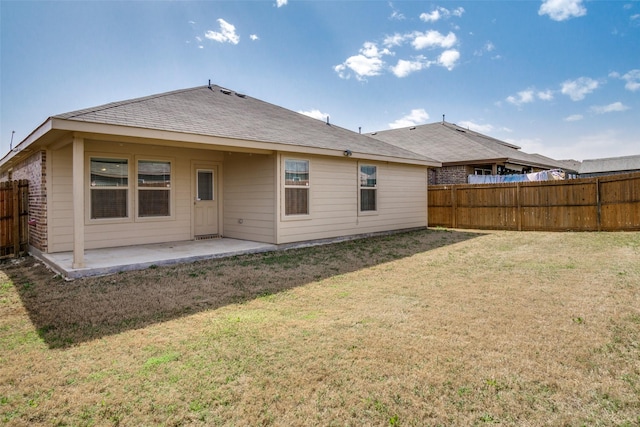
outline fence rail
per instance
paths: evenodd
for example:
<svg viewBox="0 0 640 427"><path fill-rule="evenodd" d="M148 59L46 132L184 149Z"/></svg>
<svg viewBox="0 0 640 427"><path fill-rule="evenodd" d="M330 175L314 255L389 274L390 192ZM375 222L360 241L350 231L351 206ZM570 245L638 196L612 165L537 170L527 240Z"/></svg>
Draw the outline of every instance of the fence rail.
<svg viewBox="0 0 640 427"><path fill-rule="evenodd" d="M640 173L634 173L573 180L476 185L444 185L428 186L428 226L436 226L469 229L489 229L531 231L623 231L640 230Z"/></svg>
<svg viewBox="0 0 640 427"><path fill-rule="evenodd" d="M16 181L0 183L0 259L11 257L16 257L27 251L28 245L29 186L27 180Z"/></svg>

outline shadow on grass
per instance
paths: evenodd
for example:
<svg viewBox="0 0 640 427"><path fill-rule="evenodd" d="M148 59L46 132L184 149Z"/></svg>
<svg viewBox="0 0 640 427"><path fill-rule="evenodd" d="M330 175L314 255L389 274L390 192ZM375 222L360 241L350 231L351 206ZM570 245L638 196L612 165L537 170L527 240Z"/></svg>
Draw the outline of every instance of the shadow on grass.
<svg viewBox="0 0 640 427"><path fill-rule="evenodd" d="M389 262L474 238L483 235L478 233L441 230L416 231L349 241L319 246L232 257L122 273L104 277L79 279L68 283L29 256L20 262L0 264L0 269L6 273L13 283L29 316L39 335L50 348L65 348L80 343L196 313L250 300L257 297L281 292L316 281Z"/></svg>

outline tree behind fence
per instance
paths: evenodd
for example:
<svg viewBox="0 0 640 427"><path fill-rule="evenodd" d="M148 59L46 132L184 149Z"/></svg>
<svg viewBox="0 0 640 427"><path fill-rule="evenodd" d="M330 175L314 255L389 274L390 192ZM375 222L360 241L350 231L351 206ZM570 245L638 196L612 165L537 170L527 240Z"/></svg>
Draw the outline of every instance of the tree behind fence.
<svg viewBox="0 0 640 427"><path fill-rule="evenodd" d="M428 186L428 222L431 227L436 226L469 229L488 229L534 231L625 231L640 230L640 173L571 180L479 185L444 185Z"/></svg>
<svg viewBox="0 0 640 427"><path fill-rule="evenodd" d="M28 243L28 236L29 192L27 180L16 181L0 183L0 259L19 255L27 251Z"/></svg>

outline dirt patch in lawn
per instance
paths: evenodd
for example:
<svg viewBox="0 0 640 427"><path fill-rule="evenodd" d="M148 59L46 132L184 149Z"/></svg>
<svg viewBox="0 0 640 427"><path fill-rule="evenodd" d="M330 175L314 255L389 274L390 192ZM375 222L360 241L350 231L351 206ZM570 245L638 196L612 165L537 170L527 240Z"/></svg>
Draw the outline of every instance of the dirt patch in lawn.
<svg viewBox="0 0 640 427"><path fill-rule="evenodd" d="M65 282L30 261L0 265L0 417L7 425L393 425L640 425L640 233L576 233L458 232L431 230L332 245L125 273L107 277Z"/></svg>

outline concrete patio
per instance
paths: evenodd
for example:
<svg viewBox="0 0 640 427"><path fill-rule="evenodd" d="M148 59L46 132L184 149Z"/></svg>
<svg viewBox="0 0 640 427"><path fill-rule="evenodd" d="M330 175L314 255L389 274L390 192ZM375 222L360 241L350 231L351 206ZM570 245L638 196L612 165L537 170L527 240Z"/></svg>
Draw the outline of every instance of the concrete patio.
<svg viewBox="0 0 640 427"><path fill-rule="evenodd" d="M276 245L226 238L219 238L210 240L188 241L100 249L86 250L84 255L85 267L76 269L72 268L73 258L73 252L47 253L41 253L31 252L35 257L40 259L52 269L66 278L71 279L89 276L96 276L112 274L118 272L145 269L152 265L163 266L209 259L221 258L245 254L272 251L278 249Z"/></svg>

